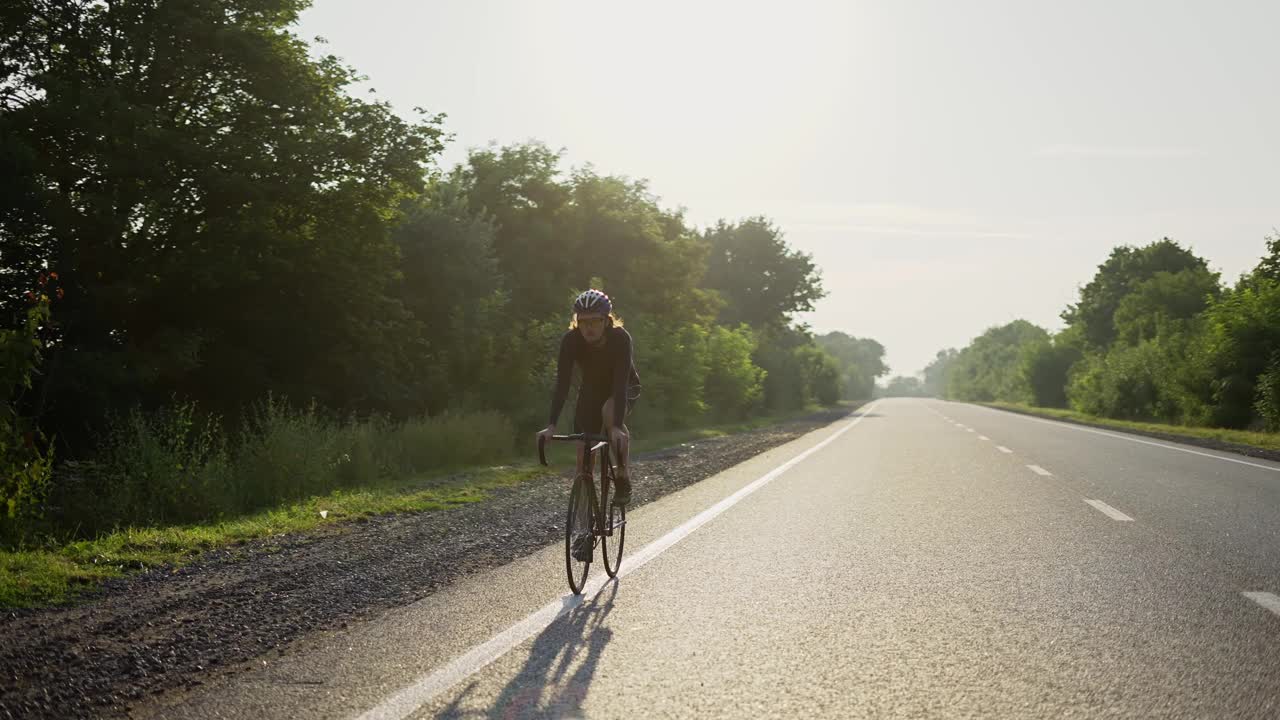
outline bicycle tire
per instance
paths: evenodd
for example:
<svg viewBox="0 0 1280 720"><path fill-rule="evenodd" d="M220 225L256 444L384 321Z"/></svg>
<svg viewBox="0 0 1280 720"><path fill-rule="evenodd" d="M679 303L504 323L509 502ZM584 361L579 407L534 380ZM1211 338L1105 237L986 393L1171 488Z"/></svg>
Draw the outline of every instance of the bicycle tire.
<svg viewBox="0 0 1280 720"><path fill-rule="evenodd" d="M585 480L580 478L575 480L570 496L566 518L565 551L566 572L570 589L575 595L581 594L590 570L590 561L578 561L573 556L573 539L575 535L584 532L590 536L592 529L591 504L585 493L589 491ZM579 527L577 515L578 505L585 501L588 521L586 527Z"/></svg>
<svg viewBox="0 0 1280 720"><path fill-rule="evenodd" d="M625 539L626 519L625 507L617 504L611 504L606 513L606 533L602 538L602 552L607 575L611 578L616 577L620 569Z"/></svg>

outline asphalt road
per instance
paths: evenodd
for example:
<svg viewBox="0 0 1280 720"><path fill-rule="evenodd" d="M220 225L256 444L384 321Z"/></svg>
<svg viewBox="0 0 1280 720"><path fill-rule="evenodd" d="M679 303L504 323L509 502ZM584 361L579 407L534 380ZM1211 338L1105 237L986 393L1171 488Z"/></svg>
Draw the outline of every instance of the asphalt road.
<svg viewBox="0 0 1280 720"><path fill-rule="evenodd" d="M138 715L161 717L824 717L1280 717L1280 464L939 401L896 399L873 404L860 418L841 421L635 511L629 516L627 574L617 582L597 583L579 600L566 596L561 547L550 547L371 622L315 637L195 691L141 709Z"/></svg>

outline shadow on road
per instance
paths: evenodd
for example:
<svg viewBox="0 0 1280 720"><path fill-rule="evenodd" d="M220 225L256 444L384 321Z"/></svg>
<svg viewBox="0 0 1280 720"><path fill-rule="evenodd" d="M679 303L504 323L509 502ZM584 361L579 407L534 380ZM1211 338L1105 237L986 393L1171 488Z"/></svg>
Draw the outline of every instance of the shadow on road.
<svg viewBox="0 0 1280 720"><path fill-rule="evenodd" d="M516 676L509 681L483 716L493 719L582 717L581 705L587 696L603 650L612 637L613 631L604 624L612 608L619 584L614 580L591 599L548 627L535 638L524 665ZM469 686L451 705L441 711L436 717L451 718L477 717L482 714L460 707L473 688Z"/></svg>

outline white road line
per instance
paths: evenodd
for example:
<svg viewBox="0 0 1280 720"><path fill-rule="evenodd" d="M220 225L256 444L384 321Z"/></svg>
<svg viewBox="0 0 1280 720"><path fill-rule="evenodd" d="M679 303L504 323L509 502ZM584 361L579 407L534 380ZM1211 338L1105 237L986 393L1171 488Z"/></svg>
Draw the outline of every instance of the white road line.
<svg viewBox="0 0 1280 720"><path fill-rule="evenodd" d="M1119 511L1102 501L1090 499L1084 499L1084 502L1092 506L1104 514L1116 521L1133 521L1133 518Z"/></svg>
<svg viewBox="0 0 1280 720"><path fill-rule="evenodd" d="M1000 452L1008 454L1012 454L1012 450L1004 446L997 446L997 448Z"/></svg>
<svg viewBox="0 0 1280 720"><path fill-rule="evenodd" d="M988 437L984 435L979 435L979 439L983 441L989 441Z"/></svg>
<svg viewBox="0 0 1280 720"><path fill-rule="evenodd" d="M970 428L966 427L965 430L970 433L974 433L976 431L972 428Z"/></svg>
<svg viewBox="0 0 1280 720"><path fill-rule="evenodd" d="M1036 473L1043 476L1050 476L1053 474L1038 465L1027 465L1027 467Z"/></svg>
<svg viewBox="0 0 1280 720"><path fill-rule="evenodd" d="M1274 613L1280 616L1280 597L1272 593L1266 592L1243 592L1242 595Z"/></svg>
<svg viewBox="0 0 1280 720"><path fill-rule="evenodd" d="M1067 429L1102 435L1137 443L1148 445L1253 467L1280 473L1280 466L1273 466L1195 450L1143 439L1119 433L1105 431L1068 423L1032 417L1019 413L998 410L978 405L977 407L994 412L1002 412L1025 420L1050 424Z"/></svg>
<svg viewBox="0 0 1280 720"><path fill-rule="evenodd" d="M410 685L387 697L380 703L359 716L358 720L402 719L408 717L437 695L480 670L597 594L610 580L601 573L585 586L581 595L565 594L503 631L439 668L421 676ZM822 441L710 507L633 554L625 557L618 575L622 577L639 568L711 520L855 427L879 402L871 405L855 420Z"/></svg>

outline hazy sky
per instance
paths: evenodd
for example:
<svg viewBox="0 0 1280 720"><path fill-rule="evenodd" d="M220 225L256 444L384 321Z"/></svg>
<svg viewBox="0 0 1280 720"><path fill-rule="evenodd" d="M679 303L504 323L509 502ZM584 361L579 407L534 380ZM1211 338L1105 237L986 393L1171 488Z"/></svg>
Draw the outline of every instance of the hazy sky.
<svg viewBox="0 0 1280 720"><path fill-rule="evenodd" d="M406 112L416 104L448 115L445 128L455 136L443 160L452 165L472 146L537 139L566 150L567 165L592 163L599 172L646 178L665 206L682 206L697 225L762 213L777 220L792 246L813 253L830 294L804 319L819 331L839 330L881 341L894 373L917 373L942 347L961 347L984 329L1020 317L1056 330L1059 313L1117 244L1144 244L1166 235L1190 246L1232 281L1258 261L1267 235L1280 225L1280 2L1082 2L982 1L770 2L511 0L318 0L302 17L300 35L326 37L331 51L365 74L378 94Z"/></svg>

